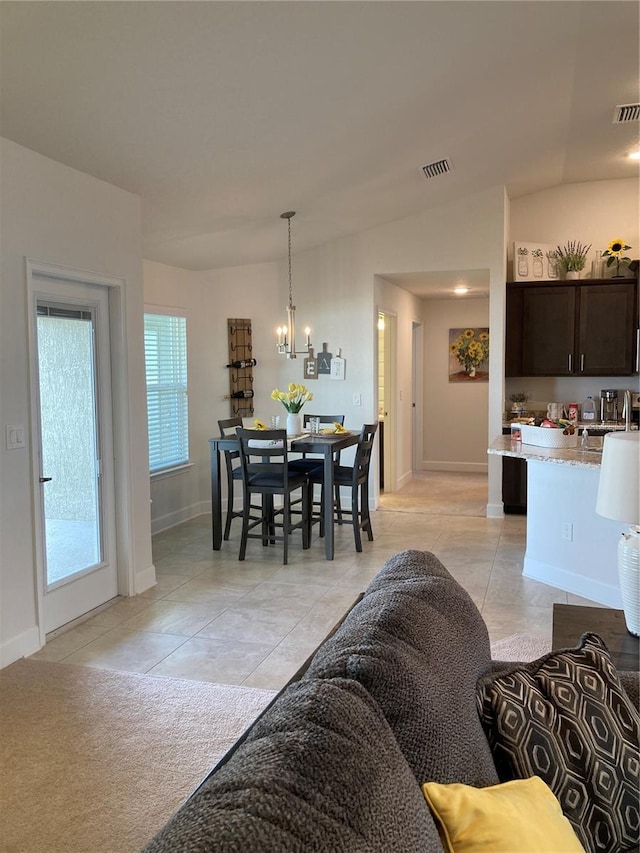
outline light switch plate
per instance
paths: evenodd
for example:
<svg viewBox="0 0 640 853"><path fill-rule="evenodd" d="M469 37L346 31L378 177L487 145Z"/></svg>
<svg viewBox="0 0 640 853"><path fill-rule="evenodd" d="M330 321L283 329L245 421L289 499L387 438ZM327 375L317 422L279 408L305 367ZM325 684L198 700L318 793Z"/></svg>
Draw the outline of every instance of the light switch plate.
<svg viewBox="0 0 640 853"><path fill-rule="evenodd" d="M24 426L19 424L20 425L6 425L6 450L25 448L25 433Z"/></svg>

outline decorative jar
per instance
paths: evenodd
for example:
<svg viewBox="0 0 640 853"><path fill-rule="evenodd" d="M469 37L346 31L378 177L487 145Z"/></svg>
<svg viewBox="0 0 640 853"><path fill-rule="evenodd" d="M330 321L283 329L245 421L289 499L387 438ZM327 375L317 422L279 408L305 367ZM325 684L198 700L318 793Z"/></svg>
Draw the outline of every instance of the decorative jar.
<svg viewBox="0 0 640 853"><path fill-rule="evenodd" d="M299 413L287 413L286 430L288 436L296 436L302 434L302 415Z"/></svg>

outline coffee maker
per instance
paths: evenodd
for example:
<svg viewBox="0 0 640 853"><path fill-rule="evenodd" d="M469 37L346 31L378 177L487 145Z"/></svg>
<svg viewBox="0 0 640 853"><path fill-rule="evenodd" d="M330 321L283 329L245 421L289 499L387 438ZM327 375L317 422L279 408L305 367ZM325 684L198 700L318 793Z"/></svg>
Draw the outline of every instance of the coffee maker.
<svg viewBox="0 0 640 853"><path fill-rule="evenodd" d="M600 393L601 422L618 422L618 389L603 389Z"/></svg>

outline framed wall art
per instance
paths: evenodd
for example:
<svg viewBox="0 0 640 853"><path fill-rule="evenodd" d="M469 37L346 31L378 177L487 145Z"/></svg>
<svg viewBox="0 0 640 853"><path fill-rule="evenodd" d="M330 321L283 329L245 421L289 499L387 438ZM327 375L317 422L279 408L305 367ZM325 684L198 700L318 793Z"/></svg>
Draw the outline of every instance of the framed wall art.
<svg viewBox="0 0 640 853"><path fill-rule="evenodd" d="M468 327L449 329L449 382L488 382L489 376L489 327Z"/></svg>
<svg viewBox="0 0 640 853"><path fill-rule="evenodd" d="M519 281L554 280L560 278L560 272L556 254L556 245L541 243L527 243L516 241L514 245L513 274L512 281Z"/></svg>

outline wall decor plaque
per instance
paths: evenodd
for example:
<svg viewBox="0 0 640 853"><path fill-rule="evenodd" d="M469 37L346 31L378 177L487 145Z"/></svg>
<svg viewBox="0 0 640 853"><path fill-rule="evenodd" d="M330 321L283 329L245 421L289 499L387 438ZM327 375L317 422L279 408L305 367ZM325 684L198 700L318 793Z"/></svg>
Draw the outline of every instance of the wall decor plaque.
<svg viewBox="0 0 640 853"><path fill-rule="evenodd" d="M561 278L556 255L556 245L537 242L536 243L515 241L514 246L513 275L512 281L520 281L553 280Z"/></svg>

